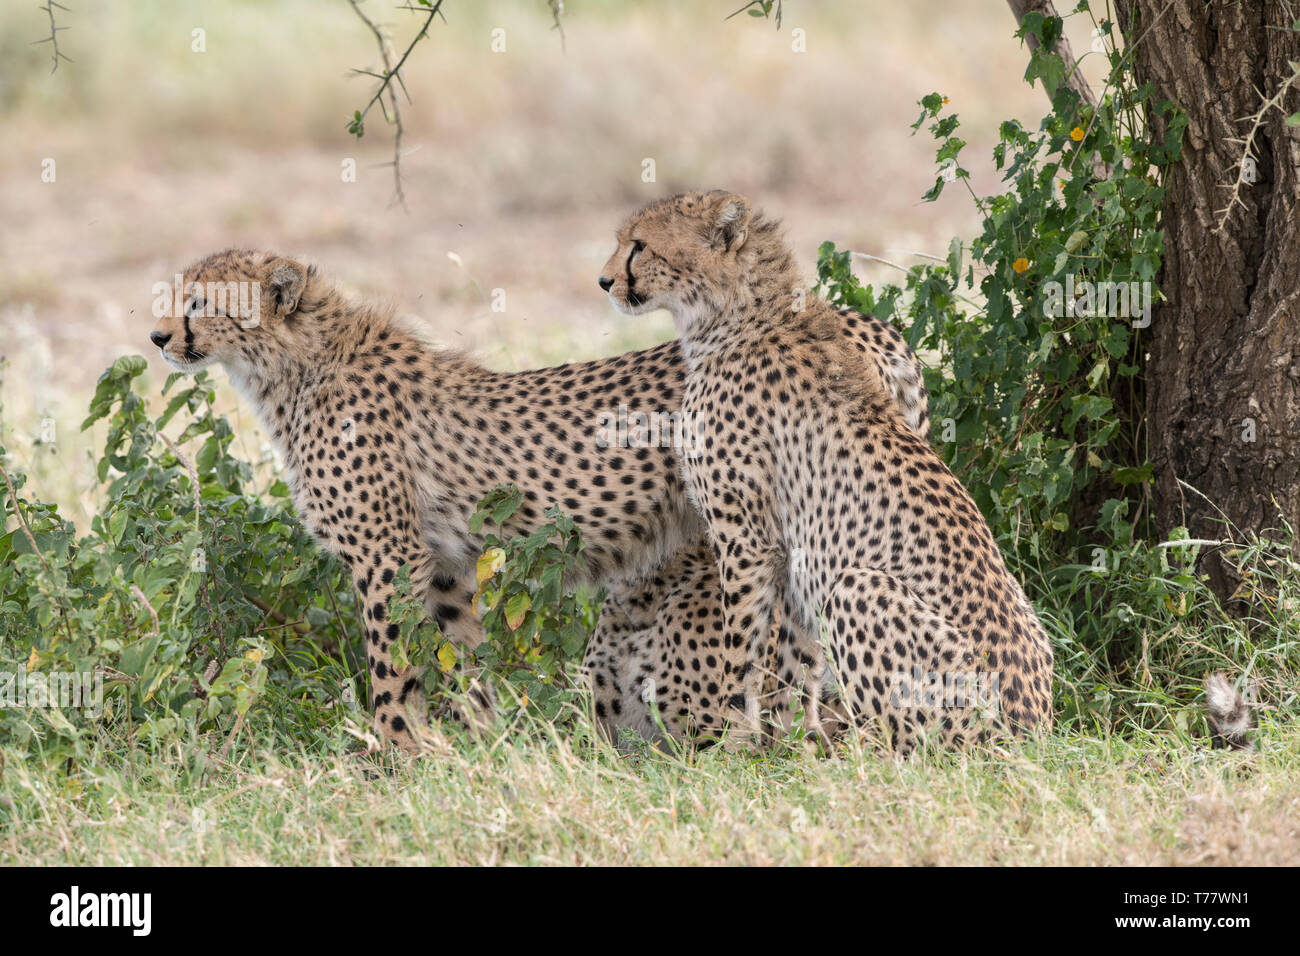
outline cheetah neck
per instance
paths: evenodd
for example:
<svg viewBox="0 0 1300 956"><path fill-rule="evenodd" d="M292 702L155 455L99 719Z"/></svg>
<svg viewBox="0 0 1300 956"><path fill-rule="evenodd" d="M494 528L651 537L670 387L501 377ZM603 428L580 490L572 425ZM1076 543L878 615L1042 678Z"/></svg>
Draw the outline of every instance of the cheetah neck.
<svg viewBox="0 0 1300 956"><path fill-rule="evenodd" d="M441 355L390 309L353 301L318 279L309 283L296 313L272 332L276 346L261 353L255 362L226 363L232 382L253 407L278 454L293 467L293 434L318 417L312 414L313 407L354 388L365 370L387 365L385 356L399 349L426 353L440 364L439 384L449 389L476 366L451 353ZM390 396L375 394L369 405L374 408L390 403Z"/></svg>
<svg viewBox="0 0 1300 956"><path fill-rule="evenodd" d="M800 315L795 309L816 302L802 282L794 257L776 235L776 242L754 242L754 248L742 250L738 282L710 296L703 296L693 309L682 309L674 313L674 322L689 364L741 344L764 338L776 330L800 325Z"/></svg>
<svg viewBox="0 0 1300 956"><path fill-rule="evenodd" d="M741 258L737 282L695 305L693 313L673 314L690 373L734 374L734 367L722 373L737 358L748 360L767 354L776 357L802 356L809 371L834 404L853 402L861 417L889 417L893 406L888 392L877 371L845 342L838 310L803 286L793 257L771 222L762 222L757 241Z"/></svg>

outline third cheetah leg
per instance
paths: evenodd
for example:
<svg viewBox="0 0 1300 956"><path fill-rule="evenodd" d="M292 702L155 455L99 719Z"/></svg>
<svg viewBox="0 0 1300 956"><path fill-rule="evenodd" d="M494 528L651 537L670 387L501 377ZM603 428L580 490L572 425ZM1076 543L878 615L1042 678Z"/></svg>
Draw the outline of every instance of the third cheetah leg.
<svg viewBox="0 0 1300 956"><path fill-rule="evenodd" d="M481 621L473 612L473 600L478 588L473 571L459 579L441 574L432 575L428 586L418 585L422 590L418 592L413 579L413 593L424 593L426 597L426 610L437 624L444 637L458 649L458 661L478 646L485 637ZM490 727L494 717L494 697L489 687L478 680L478 671L458 662L457 669L468 678L465 698L456 700L448 707L452 717L476 734Z"/></svg>
<svg viewBox="0 0 1300 956"><path fill-rule="evenodd" d="M821 716L821 699L827 671L825 656L815 635L796 623L796 616L783 607L778 624L773 629L774 644L769 659L769 680L765 689L765 701L775 718L776 730L787 736L791 730L797 698L801 698L804 711L803 729L825 741L829 741Z"/></svg>
<svg viewBox="0 0 1300 956"><path fill-rule="evenodd" d="M630 678L630 651L632 643L640 633L617 602L607 600L601 609L596 628L589 639L580 668L581 678L587 685L592 696L597 726L613 741L617 742L617 728L625 725L624 702L626 695L624 681Z"/></svg>

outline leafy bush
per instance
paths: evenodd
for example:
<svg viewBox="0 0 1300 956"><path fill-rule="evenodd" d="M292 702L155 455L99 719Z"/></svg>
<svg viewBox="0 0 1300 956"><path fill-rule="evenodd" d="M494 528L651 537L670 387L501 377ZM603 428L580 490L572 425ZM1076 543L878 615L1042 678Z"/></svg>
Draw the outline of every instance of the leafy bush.
<svg viewBox="0 0 1300 956"><path fill-rule="evenodd" d="M151 419L132 383L147 367L143 357L120 358L101 376L84 427L106 419L109 428L97 475L107 486L108 503L81 538L55 505L23 497L25 475L4 469L4 529L0 542L0 674L28 688L74 675L102 675L102 715L83 707L23 707L0 691L0 742L13 742L56 760L82 755L95 733L127 733L145 741L236 729L260 700L294 701L294 707L262 707L257 716L295 734L356 703L361 658L351 583L343 569L321 551L291 512L287 487L277 479L255 496L251 465L230 455L232 432L227 421L213 412L213 384L202 372L173 395L161 415ZM162 437L162 430L183 411L189 419L175 441ZM171 376L163 392L168 393L181 376Z"/></svg>
<svg viewBox="0 0 1300 956"><path fill-rule="evenodd" d="M1109 727L1131 722L1188 728L1201 675L1210 668L1243 671L1281 705L1295 705L1286 677L1296 669L1296 582L1287 542L1243 541L1234 558L1269 598L1243 619L1226 616L1195 571L1197 548L1179 528L1161 543L1150 518L1151 465L1145 453L1142 377L1148 307L1161 295L1155 285L1164 246L1160 218L1164 176L1179 158L1186 119L1172 102L1153 102L1149 87L1135 85L1128 60L1110 44L1107 90L1094 110L1064 83L1065 65L1055 48L1062 20L1030 13L1018 35L1038 38L1025 78L1042 82L1053 106L1035 131L1004 121L992 156L1008 188L997 196L977 197L960 162L959 119L938 92L924 97L914 131L928 122L941 172L923 198L932 202L952 183L965 185L982 218L982 231L970 244L954 237L944 260L907 268L905 282L875 290L853 277L850 253L825 242L817 260L820 288L831 300L891 320L932 365L926 372L938 449L973 495L1052 634L1058 657L1058 711L1064 718ZM1111 300L1105 283L1137 285L1138 301ZM1148 112L1164 117L1167 133L1156 138L1144 121ZM1093 36L1110 35L1114 25L1104 20Z"/></svg>
<svg viewBox="0 0 1300 956"><path fill-rule="evenodd" d="M598 615L601 595L587 593L575 587L582 563L582 538L572 519L554 505L545 512L546 523L531 532L504 539L490 530L484 537L483 550L476 563L477 592L473 599L473 612L480 617L485 639L473 650L451 644L425 612L423 601L410 593L409 567L403 567L394 581L399 595L390 602L389 619L399 625L399 635L392 647L394 664L402 669L412 665L425 668L426 689L433 697L447 690L462 695L471 676L491 689L503 717L522 712L537 720L553 722L565 711L574 714L578 687L574 675ZM514 485L500 485L482 499L469 523L469 530L479 535L487 524L498 529L514 515L523 502L523 493Z"/></svg>
<svg viewBox="0 0 1300 956"><path fill-rule="evenodd" d="M347 570L320 549L293 513L286 484L273 476L256 495L253 466L231 454L232 429L213 409L214 388L207 374L169 377L162 392L171 399L153 419L135 385L147 362L135 355L117 360L100 378L83 429L104 420L109 427L97 470L108 502L84 537L51 504L23 496L27 477L5 465L0 543L0 682L0 739L57 761L84 756L95 735L126 735L146 742L212 734L225 741L250 721L258 731L274 727L293 739L325 739L343 747L347 720L356 732L369 721L358 609ZM468 661L480 678L522 701L532 715L553 720L575 689L571 674L596 618L597 602L574 594L571 581L581 559L581 540L571 520L553 507L539 530L507 541L487 535L488 558L479 567L486 640ZM397 666L422 665L432 694L463 690L468 668L455 669L457 652L410 594L409 569L402 569L390 617L401 629L392 649ZM517 490L501 488L485 499L474 525L508 520L522 500ZM85 676L86 697L46 703L44 689L71 680ZM175 440L163 431L181 416L187 420ZM97 674L103 698L92 705Z"/></svg>
<svg viewBox="0 0 1300 956"><path fill-rule="evenodd" d="M530 533L505 540L490 531L485 537L485 549L477 564L478 593L475 598L476 611L481 609L486 639L475 651L475 661L506 683L520 701L542 719L554 720L565 703L571 702L576 685L572 675L582 655L598 614L600 600L577 593L574 583L581 569L582 541L576 525L555 505L546 510L547 522ZM483 499L470 522L470 530L478 534L489 521L499 529L521 507L523 495L515 486L500 486Z"/></svg>
<svg viewBox="0 0 1300 956"><path fill-rule="evenodd" d="M1142 317L1114 316L1052 297L1050 287L1096 289L1099 283L1146 283L1152 298L1164 242L1158 216L1163 194L1161 177L1178 156L1185 118L1167 101L1152 106L1170 117L1169 132L1159 141L1150 140L1140 117L1150 93L1125 82L1130 67L1114 52L1110 90L1094 112L1062 80L1061 58L1047 46L1061 31L1035 15L1031 31L1045 44L1032 54L1027 76L1042 78L1054 106L1034 133L1012 120L1001 124L994 159L1010 189L988 198L971 195L983 219L982 233L968 247L954 238L945 262L912 267L903 288L888 285L878 296L852 279L848 253L822 245L818 275L833 300L895 316L912 346L939 356L939 365L926 376L940 445L956 473L971 477L972 492L1006 548L1024 560L1075 553L1090 532L1121 546L1146 529L1146 496L1151 472L1140 439L1141 409L1117 405L1116 396L1130 393L1143 361ZM926 95L915 130L929 120L942 172L924 198L934 201L949 180L968 185L968 172L957 163L963 146L957 114L945 114L946 97ZM1096 484L1115 492L1092 513L1076 509ZM1062 315L1048 314L1059 301Z"/></svg>

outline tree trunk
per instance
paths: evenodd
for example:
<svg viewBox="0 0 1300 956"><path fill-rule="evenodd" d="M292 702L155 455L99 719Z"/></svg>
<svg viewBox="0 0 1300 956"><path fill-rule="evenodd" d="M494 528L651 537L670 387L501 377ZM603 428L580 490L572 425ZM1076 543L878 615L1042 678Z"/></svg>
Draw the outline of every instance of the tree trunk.
<svg viewBox="0 0 1300 956"><path fill-rule="evenodd" d="M1300 526L1300 188L1300 128L1285 125L1285 115L1300 111L1300 81L1284 91L1279 108L1270 108L1253 137L1254 182L1240 185L1239 201L1216 232L1231 194L1252 122L1243 121L1292 81L1289 60L1300 61L1300 38L1282 0L1116 0L1117 23L1129 38L1137 80L1153 84L1155 100L1172 99L1189 115L1182 162L1171 167L1163 208L1166 248L1159 285L1168 301L1153 312L1145 374L1150 454L1155 467L1154 508L1160 534L1184 524L1194 537L1219 538ZM1215 591L1226 598L1236 585L1230 568L1213 553L1205 562ZM1231 531L1215 519L1221 511L1236 527ZM1160 135L1165 131L1157 116L1148 116Z"/></svg>
<svg viewBox="0 0 1300 956"><path fill-rule="evenodd" d="M1083 103L1089 106L1096 106L1096 98L1089 84L1077 70L1077 63L1067 38L1061 35L1054 50L1063 58L1066 70L1065 85L1077 92ZM1059 17L1052 0L1007 0L1018 25L1022 24L1026 13L1037 12L1046 17ZM1038 49L1039 43L1033 34L1026 34L1025 41L1031 51Z"/></svg>

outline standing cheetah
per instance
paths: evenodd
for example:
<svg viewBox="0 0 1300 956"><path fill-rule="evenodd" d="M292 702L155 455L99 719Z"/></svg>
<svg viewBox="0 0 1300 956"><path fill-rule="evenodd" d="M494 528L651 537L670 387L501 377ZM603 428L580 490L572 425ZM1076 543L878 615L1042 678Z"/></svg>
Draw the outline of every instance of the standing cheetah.
<svg viewBox="0 0 1300 956"><path fill-rule="evenodd" d="M507 533L532 530L554 502L573 517L582 531L586 566L593 580L608 582L611 608L640 606L653 622L664 606L661 594L672 594L672 612L700 621L716 616L721 594L701 523L685 494L675 453L666 443L602 441L600 421L619 406L663 417L678 412L685 368L676 342L608 359L512 374L488 372L457 352L434 349L390 310L349 301L313 268L266 252L229 249L188 267L182 277L183 307L161 318L150 337L170 366L188 373L219 362L252 405L285 463L298 514L324 547L346 563L364 606L367 654L377 731L406 749L419 749L411 714L424 718L419 673L396 671L389 654L396 627L385 619L397 569L410 562L412 586L451 641L473 647L481 638L480 624L468 610L475 587L473 567L483 539L468 532L468 520L480 498L499 483L514 482L526 498ZM897 334L868 319L848 313L842 323L846 342L884 367L902 368L892 383L898 404L917 422L925 416L925 394L915 370L898 358L907 351ZM658 639L646 622L628 630L614 613L602 616L589 659L599 717L612 728L636 720L623 718L604 650L627 639ZM708 688L728 686L727 661L700 642L701 657L684 664L675 646L673 667L700 673L700 684L675 698L670 722L686 726L680 709L716 710ZM663 591L646 588L656 572Z"/></svg>
<svg viewBox="0 0 1300 956"><path fill-rule="evenodd" d="M783 590L796 627L822 630L846 701L862 728L904 752L928 736L958 746L986 731L991 708L1002 726L1017 729L1050 724L1052 659L1049 641L1020 586L1008 571L987 526L971 498L930 446L899 420L885 384L835 330L840 322L832 306L801 291L799 271L776 223L756 215L743 197L716 191L686 194L650 204L625 222L600 280L618 309L632 315L663 307L672 313L688 366L681 413L704 438L700 455L682 458L689 491L706 522L721 575L727 645L746 649L743 738L757 728L763 662L775 603ZM797 568L787 558L795 552L807 557Z"/></svg>

